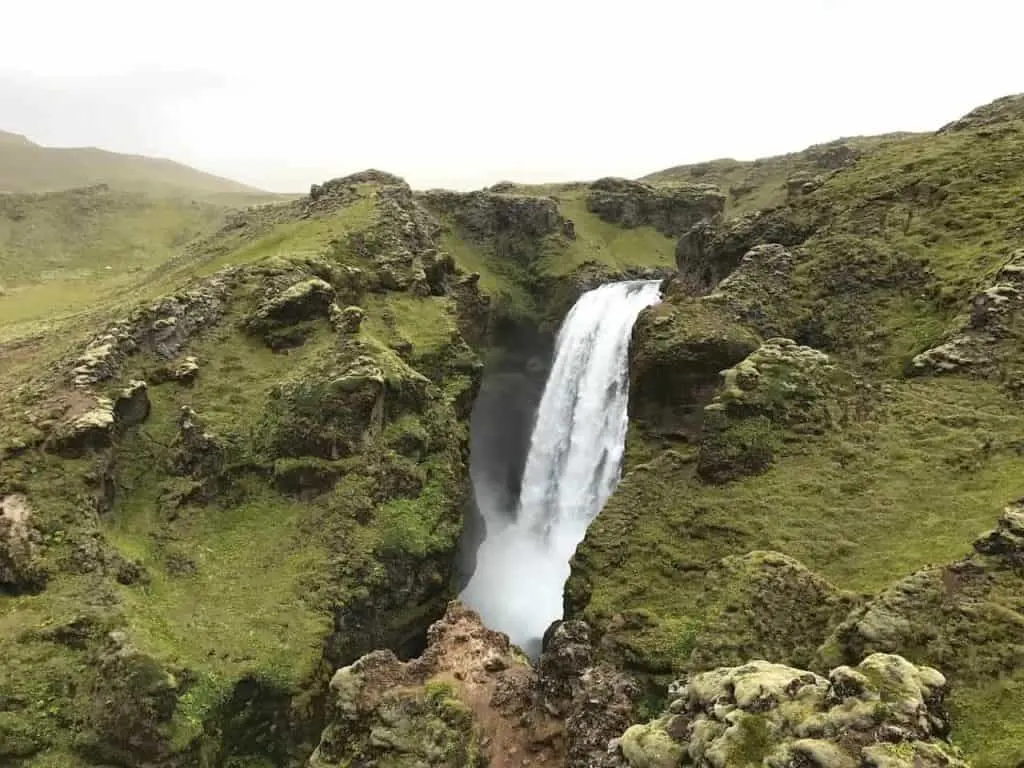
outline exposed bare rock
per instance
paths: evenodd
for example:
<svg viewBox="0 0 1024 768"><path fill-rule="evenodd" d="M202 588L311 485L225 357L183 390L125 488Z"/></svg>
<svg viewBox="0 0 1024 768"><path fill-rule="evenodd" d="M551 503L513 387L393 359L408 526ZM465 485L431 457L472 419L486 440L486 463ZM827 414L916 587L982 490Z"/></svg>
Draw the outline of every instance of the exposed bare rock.
<svg viewBox="0 0 1024 768"><path fill-rule="evenodd" d="M222 271L185 290L161 299L146 307L133 311L126 320L111 324L100 334L92 339L74 362L71 377L75 387L86 389L93 385L113 378L119 370L126 357L140 350L147 350L164 359L172 359L181 351L186 342L202 330L216 323L222 315L231 291L241 275L241 270L230 268Z"/></svg>

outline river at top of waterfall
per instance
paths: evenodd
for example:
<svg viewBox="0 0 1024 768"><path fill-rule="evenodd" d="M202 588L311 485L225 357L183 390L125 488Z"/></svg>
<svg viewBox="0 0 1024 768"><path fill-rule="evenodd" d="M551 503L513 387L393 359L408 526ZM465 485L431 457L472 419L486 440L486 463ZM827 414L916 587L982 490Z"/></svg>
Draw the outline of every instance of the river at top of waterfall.
<svg viewBox="0 0 1024 768"><path fill-rule="evenodd" d="M562 592L569 573L569 561L590 524L618 483L627 425L628 383L628 346L633 325L641 310L659 301L659 281L628 281L607 284L581 295L559 330L553 362L536 415L515 515L511 517L488 488L474 482L475 499L488 530L476 556L476 569L461 596L464 602L479 612L486 625L509 634L511 640L533 656L539 654L542 635L552 622L562 617Z"/></svg>

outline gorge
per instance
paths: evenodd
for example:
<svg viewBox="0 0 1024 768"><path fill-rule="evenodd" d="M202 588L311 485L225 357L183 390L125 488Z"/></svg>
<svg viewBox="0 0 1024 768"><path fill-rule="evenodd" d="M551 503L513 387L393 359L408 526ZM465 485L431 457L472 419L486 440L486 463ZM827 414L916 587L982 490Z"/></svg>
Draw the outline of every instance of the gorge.
<svg viewBox="0 0 1024 768"><path fill-rule="evenodd" d="M230 209L213 197L152 197L111 186L0 195L0 766L16 768L650 768L1014 768L1024 762L1024 317L1024 97L1001 98L933 132L844 139L761 161L710 161L632 178L531 185L504 182L473 192L413 189L399 177L375 169L315 184L308 194Z"/></svg>

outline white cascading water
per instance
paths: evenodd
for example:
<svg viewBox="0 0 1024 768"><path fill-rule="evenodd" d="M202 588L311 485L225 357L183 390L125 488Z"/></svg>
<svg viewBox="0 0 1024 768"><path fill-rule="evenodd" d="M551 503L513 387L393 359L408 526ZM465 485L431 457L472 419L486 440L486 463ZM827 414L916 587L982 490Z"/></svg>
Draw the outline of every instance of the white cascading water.
<svg viewBox="0 0 1024 768"><path fill-rule="evenodd" d="M554 362L547 380L534 425L514 520L482 487L473 488L488 531L477 553L475 572L462 594L462 600L480 613L486 625L509 634L511 640L532 655L539 653L541 637L549 625L562 616L562 596L570 559L589 526L618 483L627 425L628 377L628 344L637 314L660 299L658 280L609 283L582 295L564 321L557 338Z"/></svg>

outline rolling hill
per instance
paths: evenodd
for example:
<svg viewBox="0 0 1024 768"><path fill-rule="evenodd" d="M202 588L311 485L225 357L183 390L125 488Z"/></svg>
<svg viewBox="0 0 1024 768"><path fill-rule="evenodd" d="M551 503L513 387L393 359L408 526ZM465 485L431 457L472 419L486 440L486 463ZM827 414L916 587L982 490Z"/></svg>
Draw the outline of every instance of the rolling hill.
<svg viewBox="0 0 1024 768"><path fill-rule="evenodd" d="M115 189L161 196L182 196L229 205L243 205L274 198L272 194L228 179L209 174L170 160L117 153L89 147L77 148L61 148L41 146L21 135L0 130L0 192L48 192L105 183Z"/></svg>

